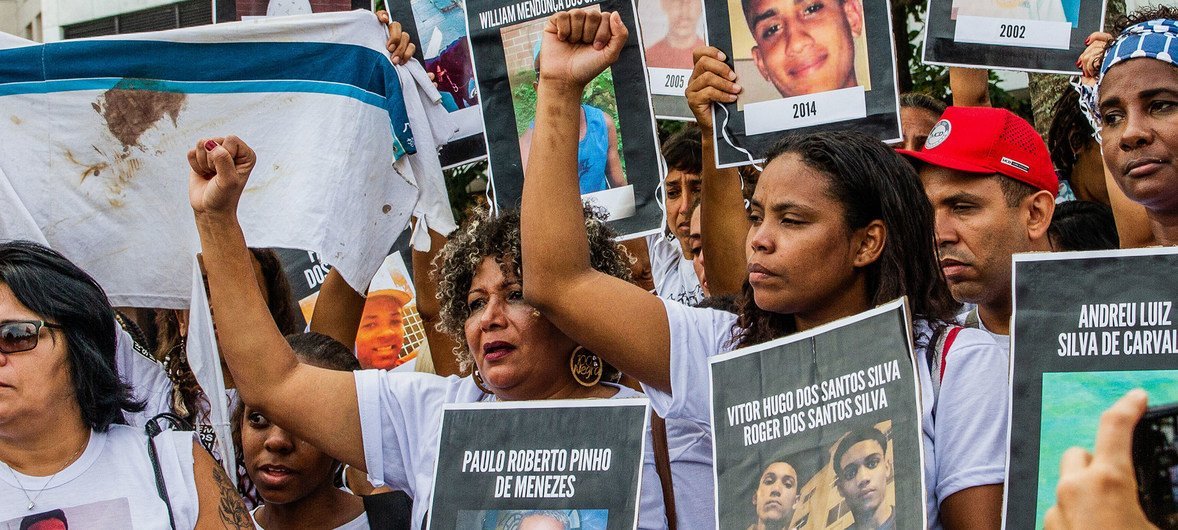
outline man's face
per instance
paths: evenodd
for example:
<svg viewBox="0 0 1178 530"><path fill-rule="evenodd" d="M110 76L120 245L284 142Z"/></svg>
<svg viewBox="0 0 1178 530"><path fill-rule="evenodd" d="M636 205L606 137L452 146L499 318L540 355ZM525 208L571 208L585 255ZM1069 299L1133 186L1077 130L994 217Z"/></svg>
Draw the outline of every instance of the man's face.
<svg viewBox="0 0 1178 530"><path fill-rule="evenodd" d="M542 515L532 515L520 521L519 530L566 530L565 526L554 518Z"/></svg>
<svg viewBox="0 0 1178 530"><path fill-rule="evenodd" d="M666 190L666 224L683 246L689 236L690 226L689 217L692 207L699 198L702 180L700 175L687 173L677 169L671 169L664 182Z"/></svg>
<svg viewBox="0 0 1178 530"><path fill-rule="evenodd" d="M920 171L921 179L935 213L935 230L941 267L953 295L957 301L981 304L990 304L1010 297L1011 254L1032 250L1022 206L1008 207L999 180L1002 176L985 176L957 171L926 164Z"/></svg>
<svg viewBox="0 0 1178 530"><path fill-rule="evenodd" d="M901 125L903 136L903 142L894 147L914 151L922 150L929 134L939 120L939 116L931 111L917 107L903 107L900 109Z"/></svg>
<svg viewBox="0 0 1178 530"><path fill-rule="evenodd" d="M661 0L660 4L667 17L668 27L668 35L680 40L689 39L696 35L699 21L702 14L702 5L701 0Z"/></svg>
<svg viewBox="0 0 1178 530"><path fill-rule="evenodd" d="M882 505L886 492L888 468L883 449L876 440L865 440L855 444L842 456L838 465L838 473L837 486L840 492L854 513L873 513Z"/></svg>
<svg viewBox="0 0 1178 530"><path fill-rule="evenodd" d="M863 15L860 0L748 0L745 15L756 44L752 51L754 60L760 73L777 88L784 98L856 86L854 37L861 33L863 26Z"/></svg>
<svg viewBox="0 0 1178 530"><path fill-rule="evenodd" d="M754 503L758 519L763 522L778 522L784 524L791 522L797 504L798 494L797 473L791 465L783 462L776 462L769 465L761 475L754 498Z"/></svg>

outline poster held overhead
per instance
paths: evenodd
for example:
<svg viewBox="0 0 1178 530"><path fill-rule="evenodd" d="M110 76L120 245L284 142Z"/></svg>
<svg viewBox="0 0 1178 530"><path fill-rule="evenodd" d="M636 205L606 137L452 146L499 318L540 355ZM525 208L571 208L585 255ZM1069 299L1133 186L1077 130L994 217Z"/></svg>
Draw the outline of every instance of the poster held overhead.
<svg viewBox="0 0 1178 530"><path fill-rule="evenodd" d="M642 43L649 81L651 97L656 118L681 121L695 121L684 94L693 69L693 50L706 45L703 21L703 0L642 0L637 3L639 25L642 31Z"/></svg>
<svg viewBox="0 0 1178 530"><path fill-rule="evenodd" d="M868 527L870 521L890 528L924 528L926 520L919 385L905 299L899 299L858 315L788 337L710 358L717 512L719 528L794 527L814 520ZM836 519L827 520L833 509Z"/></svg>
<svg viewBox="0 0 1178 530"><path fill-rule="evenodd" d="M1144 388L1150 395L1150 406L1162 406L1178 402L1178 328L1173 307L1178 294L1171 278L1162 272L1178 267L1178 247L1110 251L1024 254L1014 256L1013 296L1011 422L1005 521L1007 528L1043 527L1046 511L1055 504L1061 455L1071 446L1092 447L1101 413L1132 388ZM1076 289L1077 280L1083 281L1084 289Z"/></svg>
<svg viewBox="0 0 1178 530"><path fill-rule="evenodd" d="M1069 74L1080 74L1075 62L1084 49L1087 36L1103 28L1105 0L1026 0L1018 2L1003 0L929 0L923 61L931 64Z"/></svg>
<svg viewBox="0 0 1178 530"><path fill-rule="evenodd" d="M736 74L736 81L742 88L736 102L712 105L717 166L732 167L762 162L768 149L784 134L817 132L822 130L853 129L889 142L901 138L890 3L886 0L822 0L804 3L781 0L729 0L709 5L706 14L708 43L722 51Z"/></svg>
<svg viewBox="0 0 1178 530"><path fill-rule="evenodd" d="M387 8L392 19L401 23L403 30L408 32L417 49L415 55L427 72L432 73L443 103L459 130L438 152L444 169L484 159L487 153L484 137L478 86L475 81L474 69L463 7L459 0L401 0L388 2Z"/></svg>
<svg viewBox="0 0 1178 530"><path fill-rule="evenodd" d="M428 529L480 528L516 528L506 524L537 516L551 517L571 528L590 530L627 530L637 527L639 485L642 481L649 405L645 398L604 400L556 400L517 402L496 402L444 405Z"/></svg>
<svg viewBox="0 0 1178 530"><path fill-rule="evenodd" d="M518 2L514 0L466 0L467 27L472 43L476 77L482 102L492 190L497 207L518 208L521 200L524 171L529 156L533 153L532 143L541 37L549 15L572 8L588 8L619 13L626 27L633 29L617 61L588 84L582 98L580 117L582 134L578 149L579 184L582 200L608 212L608 224L623 237L649 234L661 228L663 213L655 197L663 175L654 120L635 18L635 7L631 0L559 0L552 2Z"/></svg>

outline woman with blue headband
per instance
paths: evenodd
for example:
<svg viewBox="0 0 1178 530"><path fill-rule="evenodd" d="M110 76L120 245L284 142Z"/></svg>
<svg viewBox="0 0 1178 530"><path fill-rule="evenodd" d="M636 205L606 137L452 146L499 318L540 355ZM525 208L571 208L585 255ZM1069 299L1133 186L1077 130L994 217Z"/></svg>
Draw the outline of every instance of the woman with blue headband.
<svg viewBox="0 0 1178 530"><path fill-rule="evenodd" d="M1178 44L1178 7L1156 7L1132 13L1122 25L1118 36L1104 47L1103 57L1091 54L1092 47L1081 58L1081 65L1088 71L1100 60L1094 112L1101 127L1102 152L1109 172L1128 197L1145 207L1155 240L1162 245L1178 245ZM1057 503L1046 515L1046 528L1153 528L1138 501L1131 446L1134 427L1147 408L1147 395L1138 389L1125 396L1102 415L1093 454L1074 446L1061 459Z"/></svg>

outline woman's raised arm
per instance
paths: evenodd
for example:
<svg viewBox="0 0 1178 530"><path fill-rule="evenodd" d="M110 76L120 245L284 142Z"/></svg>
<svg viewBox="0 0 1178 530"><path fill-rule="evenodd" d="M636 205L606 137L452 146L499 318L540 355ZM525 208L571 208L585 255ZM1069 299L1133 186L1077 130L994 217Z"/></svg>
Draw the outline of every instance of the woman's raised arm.
<svg viewBox="0 0 1178 530"><path fill-rule="evenodd" d="M528 158L521 211L522 266L526 299L544 313L564 333L623 372L661 390L669 390L669 327L665 309L660 299L638 287L592 269L578 185L577 152L579 131L577 117L584 86L617 59L629 35L618 14L574 10L555 14L549 19L543 34L535 129L531 144L535 152L545 154Z"/></svg>
<svg viewBox="0 0 1178 530"><path fill-rule="evenodd" d="M352 373L323 369L299 363L271 317L254 277L252 262L237 215L238 201L256 161L255 154L245 143L232 135L225 138L202 139L188 154L190 165L190 198L200 239L213 314L220 316L216 324L219 346L243 401L296 436L351 466L364 469L365 465L355 384Z"/></svg>

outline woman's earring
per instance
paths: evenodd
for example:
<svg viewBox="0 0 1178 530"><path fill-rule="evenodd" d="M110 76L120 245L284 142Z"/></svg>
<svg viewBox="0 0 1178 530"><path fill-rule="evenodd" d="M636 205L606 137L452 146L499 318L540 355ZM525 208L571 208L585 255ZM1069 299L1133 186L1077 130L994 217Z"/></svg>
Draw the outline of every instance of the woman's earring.
<svg viewBox="0 0 1178 530"><path fill-rule="evenodd" d="M541 312L537 309L533 309L532 313L533 318L537 318L541 317Z"/></svg>
<svg viewBox="0 0 1178 530"><path fill-rule="evenodd" d="M478 389L479 388L483 393L491 395L495 394L487 388L479 372L477 367L473 369L471 374L472 380Z"/></svg>
<svg viewBox="0 0 1178 530"><path fill-rule="evenodd" d="M601 379L603 372L603 364L600 358L594 353L580 346L578 346L572 353L570 360L570 369L575 380L581 385L585 387L591 387L597 384Z"/></svg>

